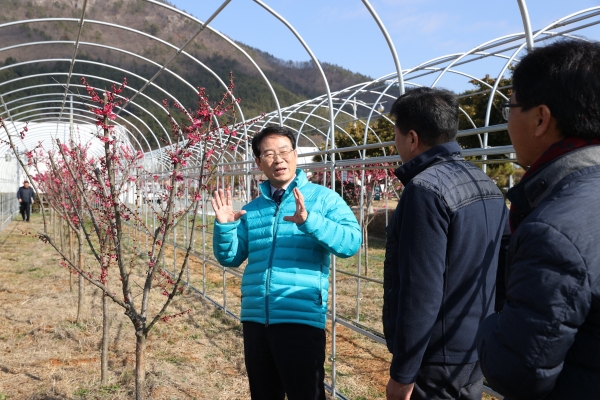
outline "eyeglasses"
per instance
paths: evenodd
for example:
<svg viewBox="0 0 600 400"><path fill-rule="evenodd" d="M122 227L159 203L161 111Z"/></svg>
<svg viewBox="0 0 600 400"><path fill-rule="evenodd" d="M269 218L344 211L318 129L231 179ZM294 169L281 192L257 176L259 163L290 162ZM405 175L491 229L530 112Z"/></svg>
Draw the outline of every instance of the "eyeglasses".
<svg viewBox="0 0 600 400"><path fill-rule="evenodd" d="M516 103L505 102L500 104L502 115L505 120L508 121L509 116L511 107L523 107L523 105Z"/></svg>
<svg viewBox="0 0 600 400"><path fill-rule="evenodd" d="M270 162L274 160L276 156L280 156L282 159L287 160L290 156L294 149L289 149L291 150L285 150L278 152L269 151L259 156L264 160Z"/></svg>

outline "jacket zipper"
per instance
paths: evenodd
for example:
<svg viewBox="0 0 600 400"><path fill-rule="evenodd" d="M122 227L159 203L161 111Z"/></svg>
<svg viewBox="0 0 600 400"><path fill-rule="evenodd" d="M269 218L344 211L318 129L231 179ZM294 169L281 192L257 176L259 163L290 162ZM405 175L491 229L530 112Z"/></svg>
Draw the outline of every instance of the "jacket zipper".
<svg viewBox="0 0 600 400"><path fill-rule="evenodd" d="M269 323L269 293L272 265L275 247L276 241L276 237L278 225L278 212L281 204L277 204L274 216L275 219L273 227L273 237L272 246L267 272L266 282L265 301L266 320L265 327L268 327Z"/></svg>

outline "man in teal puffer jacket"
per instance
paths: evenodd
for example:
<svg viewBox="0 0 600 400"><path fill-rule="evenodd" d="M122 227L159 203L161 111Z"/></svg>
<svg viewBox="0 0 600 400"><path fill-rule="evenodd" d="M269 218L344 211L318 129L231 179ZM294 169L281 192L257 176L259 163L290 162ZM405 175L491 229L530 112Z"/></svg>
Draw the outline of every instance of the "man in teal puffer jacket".
<svg viewBox="0 0 600 400"><path fill-rule="evenodd" d="M296 167L297 159L295 136L289 129L280 127L266 127L252 139L252 146L257 166L269 179L260 186L260 195L238 212L234 212L231 202L231 192L220 190L214 193L212 204L216 214L213 242L215 258L226 267L238 267L248 259L242 280L242 300L241 319L243 324L245 361L252 399L283 399L286 394L289 400L325 399L324 385L325 333L330 255L347 258L355 254L361 244L361 231L354 214L338 194L328 188L308 182L306 174Z"/></svg>

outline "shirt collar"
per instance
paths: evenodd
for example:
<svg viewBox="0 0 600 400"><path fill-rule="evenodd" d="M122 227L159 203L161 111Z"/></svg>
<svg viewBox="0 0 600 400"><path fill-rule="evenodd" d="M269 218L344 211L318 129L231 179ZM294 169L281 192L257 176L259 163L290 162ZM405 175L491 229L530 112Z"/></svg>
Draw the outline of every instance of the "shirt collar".
<svg viewBox="0 0 600 400"><path fill-rule="evenodd" d="M290 182L280 188L284 190L284 191L288 189L286 188L295 180L297 175L294 175L294 177ZM271 195L275 194L273 193L279 188L276 188L271 185L270 184L271 191Z"/></svg>

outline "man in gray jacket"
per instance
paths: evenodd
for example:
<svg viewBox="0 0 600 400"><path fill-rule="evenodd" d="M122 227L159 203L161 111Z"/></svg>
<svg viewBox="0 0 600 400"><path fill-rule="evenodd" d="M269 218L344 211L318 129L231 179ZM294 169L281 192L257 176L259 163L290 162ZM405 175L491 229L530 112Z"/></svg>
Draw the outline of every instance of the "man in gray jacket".
<svg viewBox="0 0 600 400"><path fill-rule="evenodd" d="M29 182L27 180L23 182L23 186L18 189L17 196L18 200L20 204L20 213L22 217L23 221L30 222L30 214L31 206L34 201L35 197L34 190L29 186Z"/></svg>
<svg viewBox="0 0 600 400"><path fill-rule="evenodd" d="M507 253L506 278L506 301L501 312L488 317L479 328L478 349L482 369L489 385L508 399L598 399L600 394L600 216L597 205L600 198L600 43L583 40L565 40L535 49L520 61L513 74L513 93L509 102L502 105L519 164L529 168L518 185L506 194L512 204L509 216L512 233Z"/></svg>

